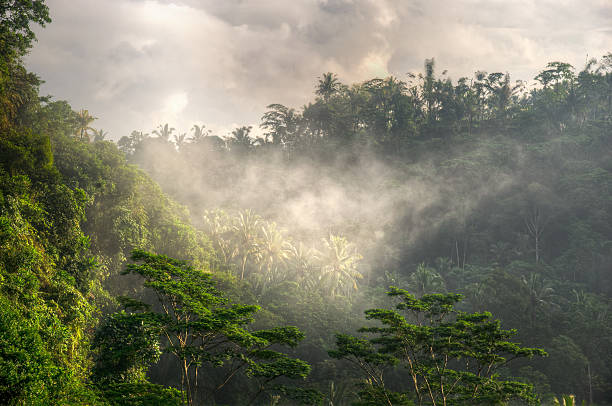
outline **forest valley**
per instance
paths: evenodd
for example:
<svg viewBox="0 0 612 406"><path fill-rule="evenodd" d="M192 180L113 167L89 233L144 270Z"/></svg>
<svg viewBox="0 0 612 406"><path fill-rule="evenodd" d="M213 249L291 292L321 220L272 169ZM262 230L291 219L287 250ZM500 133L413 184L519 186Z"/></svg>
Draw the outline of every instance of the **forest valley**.
<svg viewBox="0 0 612 406"><path fill-rule="evenodd" d="M241 127L222 137L197 124L187 134L161 123L149 134L139 129L111 143L105 130L95 130L93 113L38 94L40 79L25 69L23 59L35 38L30 25L51 22L44 1L3 1L0 13L0 405L466 405L561 404L612 405L612 53L589 61L578 73L569 63L551 62L535 78L537 86L511 80L509 73L480 73L454 81L436 72L434 59L424 61L424 73L345 85L331 72L318 77L312 101L299 109L271 103L261 121L262 136L251 137L251 127Z"/></svg>

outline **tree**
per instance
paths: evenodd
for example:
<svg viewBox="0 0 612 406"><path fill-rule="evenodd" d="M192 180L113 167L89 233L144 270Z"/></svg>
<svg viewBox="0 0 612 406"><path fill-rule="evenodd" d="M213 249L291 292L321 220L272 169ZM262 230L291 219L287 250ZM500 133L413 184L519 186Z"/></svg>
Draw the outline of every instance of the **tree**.
<svg viewBox="0 0 612 406"><path fill-rule="evenodd" d="M436 114L436 108L434 87L435 81L435 58L427 59L424 61L425 75L419 75L423 81L422 92L422 96L425 102L427 122L430 123L435 120Z"/></svg>
<svg viewBox="0 0 612 406"><path fill-rule="evenodd" d="M35 35L30 26L31 23L35 23L44 27L46 23L50 23L49 11L44 0L33 0L29 1L17 0L3 0L0 4L0 53L3 57L18 56L23 56L31 46L33 41L35 41Z"/></svg>
<svg viewBox="0 0 612 406"><path fill-rule="evenodd" d="M315 256L313 250L307 247L301 242L295 244L291 244L290 249L289 264L288 271L293 273L294 278L304 287L309 288L313 288L316 284L316 274L315 276L316 267L314 263Z"/></svg>
<svg viewBox="0 0 612 406"><path fill-rule="evenodd" d="M336 296L344 293L348 295L352 290L358 290L357 280L362 278L361 273L357 270L357 266L362 257L356 250L355 246L349 242L346 238L331 234L326 238L322 239L323 244L323 248L318 257L321 267L320 281L323 288L327 290L331 296Z"/></svg>
<svg viewBox="0 0 612 406"><path fill-rule="evenodd" d="M89 125L97 118L89 114L88 110L82 109L76 113L76 124L75 135L82 141L89 141L89 135L88 130L96 131Z"/></svg>
<svg viewBox="0 0 612 406"><path fill-rule="evenodd" d="M104 398L112 404L119 404L128 406L179 406L183 405L181 393L176 389L150 383L146 378L146 373L149 367L158 361L162 353L161 348L160 334L163 321L161 315L153 313L132 313L120 312L108 316L102 323L95 334L92 347L97 353L96 363L93 372L94 381L103 394ZM132 306L145 310L150 310L136 301L125 298L119 298L127 307Z"/></svg>
<svg viewBox="0 0 612 406"><path fill-rule="evenodd" d="M268 283L280 282L287 276L282 273L286 268L285 267L290 256L293 247L289 241L283 235L284 230L278 228L275 222L264 224L261 229L261 237L259 240L256 258L259 268L258 281L262 292Z"/></svg>
<svg viewBox="0 0 612 406"><path fill-rule="evenodd" d="M464 77L459 79L454 91L457 99L457 105L461 111L460 120L467 118L468 136L472 135L473 122L475 114L477 113L477 94L473 85L472 79L468 84L468 79Z"/></svg>
<svg viewBox="0 0 612 406"><path fill-rule="evenodd" d="M206 130L204 125L198 126L200 125L193 125L192 129L194 133L191 139L195 143L199 142L206 137L210 135L211 131L212 130Z"/></svg>
<svg viewBox="0 0 612 406"><path fill-rule="evenodd" d="M381 142L396 141L393 145L397 146L400 139L412 133L413 116L411 115L409 99L406 94L407 90L407 84L392 76L384 79L373 79L364 83L363 87L367 92L368 96L368 100L362 113L373 135Z"/></svg>
<svg viewBox="0 0 612 406"><path fill-rule="evenodd" d="M163 125L159 125L157 129L152 132L154 134L162 140L168 142L170 141L170 138L172 134L175 130L175 128L173 128L169 127L168 123L167 123Z"/></svg>
<svg viewBox="0 0 612 406"><path fill-rule="evenodd" d="M267 106L268 111L263 115L262 119L261 128L269 131L265 133L265 140L272 139L272 144L277 145L283 145L291 141L295 141L297 131L299 123L299 116L294 109L285 106L281 104L272 104Z"/></svg>
<svg viewBox="0 0 612 406"><path fill-rule="evenodd" d="M117 143L118 148L128 156L132 156L136 151L138 147L143 141L149 137L149 134L134 130L129 137L124 135Z"/></svg>
<svg viewBox="0 0 612 406"><path fill-rule="evenodd" d="M102 129L98 129L100 130L92 129L94 138L93 141L95 142L102 141L106 140L107 135L108 137L108 132L107 132Z"/></svg>
<svg viewBox="0 0 612 406"><path fill-rule="evenodd" d="M484 108L485 104L486 86L485 81L487 77L487 73L484 71L477 71L474 75L475 83L474 81L473 86L474 95L476 102L476 110L477 115L476 117L478 121L484 120L485 114Z"/></svg>
<svg viewBox="0 0 612 406"><path fill-rule="evenodd" d="M174 142L176 146L180 151L187 142L187 138L186 140L187 134L185 133L181 133L183 134L174 134L173 139L174 137Z"/></svg>
<svg viewBox="0 0 612 406"><path fill-rule="evenodd" d="M380 322L382 327L364 327L359 331L369 334L371 338L360 339L344 335L337 335L337 349L330 352L330 356L340 359L347 359L360 365L375 366L379 370L382 366L399 364L405 368L410 377L412 389L402 388L402 392L392 392L385 387L382 372L370 373L370 378L375 376L360 394L361 399L378 399L378 402L364 404L406 404L410 398L419 405L488 405L501 404L512 399L521 400L530 404L537 404L537 399L530 385L515 381L501 380L497 372L500 367L517 358L530 358L534 356L546 356L545 352L539 349L522 347L508 340L516 334L516 330L501 330L499 320L494 320L489 312L467 314L456 310L455 305L462 297L456 294L430 294L417 299L405 290L391 287L388 295L401 299L395 310L373 309L365 311L366 318ZM404 316L399 312L408 312L410 319Z"/></svg>
<svg viewBox="0 0 612 406"><path fill-rule="evenodd" d="M260 395L267 391L273 391L284 395L297 401L301 404L312 404L319 403L322 397L318 391L309 389L292 387L285 385L274 385L273 382L279 378L284 377L290 379L305 379L310 372L310 365L303 361L270 349L270 347L282 345L294 348L304 337L303 333L295 327L282 327L257 331L252 334L261 341L252 346L244 355L243 359L247 376L257 381L257 390L250 398L249 405L253 404Z"/></svg>
<svg viewBox="0 0 612 406"><path fill-rule="evenodd" d="M244 279L246 275L247 266L250 259L256 254L259 232L259 227L261 223L261 217L250 210L246 210L239 213L235 219L232 228L234 235L235 256L239 258L240 274L240 279Z"/></svg>
<svg viewBox="0 0 612 406"><path fill-rule="evenodd" d="M179 361L181 373L181 385L187 405L197 404L201 391L200 384L204 379L213 390L207 395L212 396L229 382L241 370L249 377L261 379L257 386L257 391L252 395L251 403L264 391L290 391L289 387L272 384L277 378L302 379L310 373L310 366L305 362L270 349L273 345L295 347L304 335L296 327L277 327L272 329L250 332L244 327L251 322L259 306L230 304L216 288L210 274L193 268L185 262L161 255L155 255L136 249L132 255L133 264L127 266L125 273L137 274L144 278L144 286L150 289L157 299L159 312L151 311L149 305L133 300L125 301L126 309L133 311L127 320L131 326L130 337L119 350L125 351L128 356L117 359L118 365L142 366L157 356L156 345L151 332L158 331L164 352L171 354ZM202 376L198 374L202 366L219 367L231 362L226 374L219 384L210 384L214 376ZM125 316L120 313L113 319L125 323Z"/></svg>
<svg viewBox="0 0 612 406"><path fill-rule="evenodd" d="M235 251L231 240L233 227L232 226L232 219L230 215L220 209L210 211L205 211L202 218L206 232L212 243L218 260L221 266L229 266L231 261L235 255Z"/></svg>
<svg viewBox="0 0 612 406"><path fill-rule="evenodd" d="M230 145L230 148L239 153L245 153L251 150L253 146L253 140L250 135L252 128L251 126L243 126L232 130L231 136L228 140L228 144Z"/></svg>
<svg viewBox="0 0 612 406"><path fill-rule="evenodd" d="M428 267L424 263L420 263L415 272L410 275L409 282L412 290L418 298L426 294L435 293L442 293L444 290L444 281L440 275L435 270Z"/></svg>
<svg viewBox="0 0 612 406"><path fill-rule="evenodd" d="M543 307L549 307L553 302L552 300L555 295L555 290L551 287L550 282L545 279L538 273L532 272L528 276L524 275L521 277L521 281L527 295L528 295L527 309L527 314L529 315L530 325L532 328L536 327L536 318L538 310Z"/></svg>
<svg viewBox="0 0 612 406"><path fill-rule="evenodd" d="M507 118L507 111L512 101L512 97L521 89L523 85L520 81L511 86L509 73L504 74L497 72L488 75L485 82L485 87L488 91L489 95L488 102L491 113L502 122Z"/></svg>
<svg viewBox="0 0 612 406"><path fill-rule="evenodd" d="M341 85L338 79L336 74L329 72L322 74L319 78L315 92L318 95L322 97L326 101L335 93L340 89Z"/></svg>
<svg viewBox="0 0 612 406"><path fill-rule="evenodd" d="M365 338L359 338L343 334L336 334L336 349L328 352L332 358L348 360L352 364L358 367L366 376L366 382L363 389L358 395L365 400L364 404L373 406L383 404L391 406L395 404L407 404L397 401L402 398L407 399L399 394L393 394L385 388L384 373L386 368L390 365L394 365L398 362L393 356L379 352L371 341Z"/></svg>
<svg viewBox="0 0 612 406"><path fill-rule="evenodd" d="M113 313L106 318L96 332L92 347L98 351L98 355L94 372L96 382L104 382L109 381L129 383L146 381L145 375L149 367L158 361L162 353L160 337L163 320L159 315L151 313L138 313L130 314L125 312ZM122 302L127 307L133 309L150 310L150 308L134 301L123 298Z"/></svg>
<svg viewBox="0 0 612 406"><path fill-rule="evenodd" d="M547 64L547 69L539 73L535 78L537 80L546 88L549 84L558 85L564 81L570 80L574 79L573 66L568 63L560 62L551 62Z"/></svg>
<svg viewBox="0 0 612 406"><path fill-rule="evenodd" d="M0 133L0 405L53 404L96 404L86 384L88 357L87 332L92 326L95 309L90 300L92 261L87 252L89 240L82 232L81 225L87 197L82 189L66 186L54 164L54 157L49 137L24 128Z"/></svg>
<svg viewBox="0 0 612 406"><path fill-rule="evenodd" d="M33 110L37 108L40 102L38 94L38 87L42 81L34 74L28 72L19 62L11 61L3 61L4 54L0 59L0 131L4 131L16 125L20 125L25 113Z"/></svg>
<svg viewBox="0 0 612 406"><path fill-rule="evenodd" d="M566 406L577 406L577 402L574 395L560 395L561 401L559 401L559 398L555 397L553 399L553 405ZM586 406L586 402L584 399L581 404L583 405L581 406Z"/></svg>

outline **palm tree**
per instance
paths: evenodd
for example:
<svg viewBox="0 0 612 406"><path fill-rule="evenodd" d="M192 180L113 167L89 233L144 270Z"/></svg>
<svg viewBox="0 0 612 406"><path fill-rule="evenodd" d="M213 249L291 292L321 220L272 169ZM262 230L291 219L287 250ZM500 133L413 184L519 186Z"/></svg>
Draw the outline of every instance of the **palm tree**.
<svg viewBox="0 0 612 406"><path fill-rule="evenodd" d="M507 257L509 253L511 253L512 249L511 244L501 241L493 243L489 249L489 253L490 253L493 261L491 265L498 265L496 266L504 265L507 261Z"/></svg>
<svg viewBox="0 0 612 406"><path fill-rule="evenodd" d="M535 327L536 316L537 312L540 307L548 307L553 305L553 299L555 295L555 291L547 280L543 279L539 273L531 273L527 276L524 275L520 278L529 297L527 305L527 310L530 320L531 327Z"/></svg>
<svg viewBox="0 0 612 406"><path fill-rule="evenodd" d="M193 125L192 130L194 133L191 139L193 141L192 142L196 143L200 141L205 138L205 137L210 135L211 131L212 130L205 130L205 126Z"/></svg>
<svg viewBox="0 0 612 406"><path fill-rule="evenodd" d="M108 136L108 132L107 132L102 129L97 130L93 129L94 142L103 141L107 138L105 137Z"/></svg>
<svg viewBox="0 0 612 406"><path fill-rule="evenodd" d="M261 228L261 237L258 242L257 251L255 256L258 263L260 274L259 273L260 281L264 285L269 282L280 282L287 276L280 273L285 269L293 248L290 242L286 240L281 229L277 227L276 223L271 223L265 223Z"/></svg>
<svg viewBox="0 0 612 406"><path fill-rule="evenodd" d="M230 145L238 150L242 150L247 151L253 146L253 140L249 135L252 128L251 126L243 126L233 130L231 136L228 140Z"/></svg>
<svg viewBox="0 0 612 406"><path fill-rule="evenodd" d="M489 101L491 112L495 114L496 117L502 120L506 118L508 108L513 97L523 86L522 82L518 81L513 85L510 84L510 76L507 72L505 75L501 73L493 73L488 75L485 86L489 92Z"/></svg>
<svg viewBox="0 0 612 406"><path fill-rule="evenodd" d="M560 400L556 397L553 398L553 405L566 406L576 406L578 405L574 395L561 395L561 400ZM584 399L581 404L584 406L586 406L586 402Z"/></svg>
<svg viewBox="0 0 612 406"><path fill-rule="evenodd" d="M181 133L183 134L174 134L174 141L176 145L179 150L184 146L186 142L186 138L187 134L185 133Z"/></svg>
<svg viewBox="0 0 612 406"><path fill-rule="evenodd" d="M289 260L289 268L294 274L295 280L304 284L306 288L312 288L316 285L315 270L315 266L313 262L315 259L315 255L312 249L307 247L301 242L296 245L291 245L291 250Z"/></svg>
<svg viewBox="0 0 612 406"><path fill-rule="evenodd" d="M354 245L348 242L346 238L330 234L328 238L323 238L323 249L318 256L321 265L320 272L320 281L332 296L338 296L343 290L346 294L350 294L351 290L358 290L357 279L363 278L362 274L357 271L357 266L362 257L357 251Z"/></svg>
<svg viewBox="0 0 612 406"><path fill-rule="evenodd" d="M85 140L89 141L89 137L88 130L95 130L89 125L97 118L90 115L88 110L82 109L76 113L76 125L75 134L81 141Z"/></svg>
<svg viewBox="0 0 612 406"><path fill-rule="evenodd" d="M364 89L368 94L368 120L375 132L384 138L392 133L398 133L401 128L402 107L407 89L407 84L392 76L385 79L373 79L364 83Z"/></svg>
<svg viewBox="0 0 612 406"><path fill-rule="evenodd" d="M159 125L157 130L153 130L153 134L157 135L158 137L164 141L168 142L170 139L170 137L175 130L175 128L173 128L169 127L168 123L167 123L163 125Z"/></svg>
<svg viewBox="0 0 612 406"><path fill-rule="evenodd" d="M476 103L476 121L482 121L484 118L484 111L486 88L485 81L487 77L487 73L484 71L476 71L474 77L475 81L473 84L473 89L475 97Z"/></svg>
<svg viewBox="0 0 612 406"><path fill-rule="evenodd" d="M226 149L227 143L224 139L216 135L212 135L212 130L206 129L204 125L194 125L191 130L193 134L189 140L193 144L197 144L201 146L205 150L218 152Z"/></svg>
<svg viewBox="0 0 612 406"><path fill-rule="evenodd" d="M272 142L274 145L284 144L294 139L299 125L299 116L294 109L285 106L281 104L272 104L267 106L269 110L263 115L260 127L269 131L265 135L265 141L266 143L271 136Z"/></svg>
<svg viewBox="0 0 612 406"><path fill-rule="evenodd" d="M205 211L203 217L204 229L211 240L215 249L215 253L220 254L222 265L226 267L229 266L235 253L233 249L231 238L233 228L232 227L232 218L224 211L218 209L211 211Z"/></svg>
<svg viewBox="0 0 612 406"><path fill-rule="evenodd" d="M417 298L421 297L426 294L437 293L441 293L445 290L444 281L440 275L434 270L426 266L425 263L420 263L417 267L416 271L409 277L409 283Z"/></svg>
<svg viewBox="0 0 612 406"><path fill-rule="evenodd" d="M472 306L474 311L483 311L486 307L488 300L491 296L490 288L486 283L482 282L477 282L467 285L465 288L465 295L467 300Z"/></svg>
<svg viewBox="0 0 612 406"><path fill-rule="evenodd" d="M326 101L335 93L340 90L341 85L338 79L336 74L329 72L322 74L319 78L318 83L316 87L315 93L320 96Z"/></svg>
<svg viewBox="0 0 612 406"><path fill-rule="evenodd" d="M259 233L258 233L261 222L261 218L250 210L246 210L239 213L235 219L232 228L234 236L235 252L234 256L239 258L240 262L241 279L244 279L248 262L251 257L256 254L258 245Z"/></svg>
<svg viewBox="0 0 612 406"><path fill-rule="evenodd" d="M437 112L435 88L435 58L425 59L424 66L425 74L419 74L419 78L423 80L422 91L422 97L425 103L426 111L426 118L428 123L434 121Z"/></svg>

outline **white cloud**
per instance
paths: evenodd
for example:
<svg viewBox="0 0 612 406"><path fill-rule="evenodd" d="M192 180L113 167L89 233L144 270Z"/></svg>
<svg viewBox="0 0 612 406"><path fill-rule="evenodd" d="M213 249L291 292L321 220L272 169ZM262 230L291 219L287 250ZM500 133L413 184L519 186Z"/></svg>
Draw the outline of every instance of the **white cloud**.
<svg viewBox="0 0 612 406"><path fill-rule="evenodd" d="M263 0L257 1L219 0L48 0L54 22L38 33L39 41L28 58L28 66L46 81L41 91L69 101L75 109L87 108L100 118L96 123L118 138L134 129L148 131L162 123L151 120L174 120L169 124L185 132L195 123L205 123L211 128L228 129L236 122L256 126L267 104L278 102L297 107L311 99L316 79L323 72L334 71L346 84L389 73L404 79L406 71L421 71L424 58L436 57L439 70L448 69L451 77L470 75L476 70L509 71L515 78L530 79L551 60L565 60L580 68L587 55L600 56L612 50L612 5L606 0L504 0Z"/></svg>

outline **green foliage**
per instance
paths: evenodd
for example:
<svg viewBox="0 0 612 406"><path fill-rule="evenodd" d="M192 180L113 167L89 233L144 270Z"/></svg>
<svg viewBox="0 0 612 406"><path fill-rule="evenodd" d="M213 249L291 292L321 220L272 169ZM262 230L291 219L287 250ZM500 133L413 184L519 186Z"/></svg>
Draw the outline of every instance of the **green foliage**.
<svg viewBox="0 0 612 406"><path fill-rule="evenodd" d="M38 103L37 93L40 82L37 76L28 72L21 64L20 58L26 53L35 39L35 35L30 26L32 23L44 25L50 21L48 9L43 0L26 1L20 0L5 0L0 3L0 130L5 131L10 129L18 119L23 110Z"/></svg>
<svg viewBox="0 0 612 406"><path fill-rule="evenodd" d="M104 387L103 394L105 401L114 406L180 406L184 405L180 391L160 385L153 384L146 382L136 382L132 383L112 383Z"/></svg>
<svg viewBox="0 0 612 406"><path fill-rule="evenodd" d="M149 365L158 360L160 344L163 351L173 355L180 365L181 385L187 404L195 404L201 395L199 371L203 366L218 367L228 365L228 376L203 397L213 397L242 368L247 376L258 381L257 390L252 396L253 401L262 393L284 387L271 384L278 378L305 379L311 370L308 363L271 349L271 345L294 347L305 337L296 327L280 327L252 332L246 331L245 326L252 322L258 306L230 304L217 289L211 275L192 267L185 262L161 255L156 255L140 250L135 250L132 255L133 264L128 264L125 274L137 274L144 278L144 286L154 294L160 307L159 312L151 311L149 306L127 299L122 300L128 309L141 312L115 314L98 333L101 351L98 361L101 371L129 372L119 379L129 382L128 376L144 372Z"/></svg>
<svg viewBox="0 0 612 406"><path fill-rule="evenodd" d="M147 314L127 314L123 312L110 315L97 330L91 347L98 352L97 362L93 372L95 382L105 383L110 382L136 383L145 381L145 374L149 367L158 361L162 353L160 339L162 320L155 315Z"/></svg>
<svg viewBox="0 0 612 406"><path fill-rule="evenodd" d="M376 399L385 404L405 404L410 398L418 404L501 404L512 399L520 399L529 404L537 404L537 397L532 392L531 386L517 381L501 380L496 371L508 362L518 358L547 355L543 350L522 347L508 340L517 332L513 330L501 330L499 320L492 320L490 313L465 313L456 311L454 306L461 299L459 294L429 294L417 299L405 290L392 287L388 294L401 300L395 310L373 309L366 311L366 318L380 322L383 327L362 327L359 332L370 334L371 338L363 339L342 335L337 336L337 350L330 351L330 356L340 359L347 359L358 365L366 374L369 381L360 395L368 405ZM401 364L410 376L412 391L405 387L399 394L385 388L382 366ZM409 319L401 315L399 311L408 313Z"/></svg>
<svg viewBox="0 0 612 406"><path fill-rule="evenodd" d="M20 0L4 0L0 6L0 46L1 54L5 56L14 54L21 56L30 48L31 44L35 39L35 35L30 26L32 22L43 26L47 23L51 22L48 8L45 4L44 0L24 1Z"/></svg>
<svg viewBox="0 0 612 406"><path fill-rule="evenodd" d="M323 292L332 297L349 296L358 290L358 281L364 277L357 268L362 257L355 246L342 236L330 234L316 247L308 248L301 242L296 242L290 237L286 236L286 231L278 227L276 223L267 221L250 210L231 214L220 210L206 211L203 217L205 229L211 239L217 255L217 267L235 270L240 279L248 280L260 297L288 282L295 282L303 289Z"/></svg>
<svg viewBox="0 0 612 406"><path fill-rule="evenodd" d="M52 171L53 161L53 156L51 150L51 145L48 137L34 134L30 132L19 132L15 130L11 130L3 135L0 141L0 161L4 170L11 175L24 174L43 176L49 176Z"/></svg>
<svg viewBox="0 0 612 406"><path fill-rule="evenodd" d="M532 403L530 387L510 377L526 375L545 396L570 392L594 404L612 401L611 190L612 54L590 61L579 71L565 62L550 62L535 78L541 85L528 90L508 74L480 72L455 82L439 72L433 59L425 61L423 74L373 79L347 86L332 72L323 74L316 83L314 99L301 109L270 103L261 120L265 138L252 139L252 127L239 126L226 139L196 125L191 139L164 123L150 135L137 130L114 145L103 130L92 130L93 113L38 95L39 78L25 69L21 60L35 39L31 25L50 22L45 1L7 0L0 7L0 404L182 404L185 393L148 382L147 371L155 382L192 388L193 399L221 403L321 403L321 393L311 388L330 389L326 401L345 404L355 397L344 389L358 382L361 404L410 404L445 395L448 404L497 404L513 396ZM298 181L309 167L317 184L328 178L347 186L347 195L357 191L364 178L374 178L376 200L405 194L406 179L433 189L436 202L418 201L416 212L402 197L391 208L395 221L378 224L378 220L329 218L323 230L285 230L283 220L294 215L286 200L305 191L317 195L312 183ZM364 337L338 335L333 357L354 361L367 379L358 381L343 361L325 359L333 331L350 331L357 327L354 312L375 306L365 314L374 323L363 329ZM552 356L525 366L525 360L509 361L542 353L510 342L511 337L546 348ZM192 225L193 215L173 198L188 205L193 214L221 206L229 211L207 211L201 232ZM384 286L401 284L408 287L378 299ZM130 265L131 276L119 276L133 250L138 263ZM502 330L485 308L519 331ZM362 169L384 161L384 172ZM462 292L468 299L463 303L446 291ZM304 387L289 387L288 382L307 380ZM402 300L398 308L387 310L393 298ZM120 303L126 311L101 315L115 310ZM259 177L256 191L247 189ZM119 298L124 293L143 300ZM174 365L163 354L173 354Z"/></svg>
<svg viewBox="0 0 612 406"><path fill-rule="evenodd" d="M61 372L53 362L52 356L46 347L35 319L27 318L12 308L12 304L3 295L0 299L1 310L0 320L0 401L4 404L17 404L20 399L35 399L42 400L47 399L51 396L47 393Z"/></svg>
<svg viewBox="0 0 612 406"><path fill-rule="evenodd" d="M91 263L86 255L87 241L79 227L82 216L83 200L80 191L73 191L61 184L52 163L48 140L25 131L19 134L14 131L0 136L0 142L12 152L3 156L0 162L0 299L2 312L0 320L0 395L3 404L45 404L63 402L77 404L87 399L95 404L95 394L83 384L87 374L87 360L88 342L84 331L91 326L94 308L84 299L88 291Z"/></svg>

